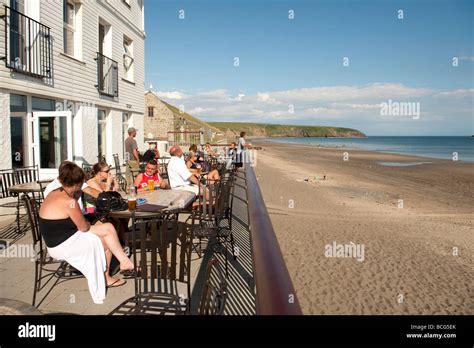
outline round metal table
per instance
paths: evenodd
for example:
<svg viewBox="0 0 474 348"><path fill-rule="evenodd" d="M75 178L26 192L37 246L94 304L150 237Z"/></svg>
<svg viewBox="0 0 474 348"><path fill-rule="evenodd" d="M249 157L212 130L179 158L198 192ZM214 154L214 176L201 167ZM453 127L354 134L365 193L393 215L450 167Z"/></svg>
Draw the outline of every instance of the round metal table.
<svg viewBox="0 0 474 348"><path fill-rule="evenodd" d="M195 199L195 194L191 192L182 190L167 190L157 189L159 190L139 192L136 199L145 198L147 207L146 211L140 209L141 205L137 204L137 208L134 215L139 218L142 217L150 217L165 213L176 213L189 207ZM109 213L109 217L124 219L131 218L131 210L126 210L124 211L114 211ZM156 210L153 210L153 206L156 206Z"/></svg>
<svg viewBox="0 0 474 348"><path fill-rule="evenodd" d="M41 182L45 184L42 188L41 185L37 182L33 182L14 185L9 188L10 193L18 193L16 194L25 193L38 193L42 192L48 183L52 182L53 180L52 178L50 181L46 180Z"/></svg>

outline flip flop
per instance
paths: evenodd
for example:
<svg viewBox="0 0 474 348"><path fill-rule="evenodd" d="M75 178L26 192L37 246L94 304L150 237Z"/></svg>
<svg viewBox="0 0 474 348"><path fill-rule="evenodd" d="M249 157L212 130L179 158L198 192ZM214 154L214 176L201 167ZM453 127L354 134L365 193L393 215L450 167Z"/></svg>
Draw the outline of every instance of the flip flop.
<svg viewBox="0 0 474 348"><path fill-rule="evenodd" d="M106 286L106 288L110 288L119 287L124 285L128 282L126 280L122 279L117 279L116 281L111 284ZM119 283L119 282L123 280L123 283ZM120 284L117 284L118 283Z"/></svg>
<svg viewBox="0 0 474 348"><path fill-rule="evenodd" d="M134 269L130 270L121 270L120 273L123 277L123 279L131 279L136 277L134 276L140 277L141 275L141 270L142 269L138 268L136 273Z"/></svg>

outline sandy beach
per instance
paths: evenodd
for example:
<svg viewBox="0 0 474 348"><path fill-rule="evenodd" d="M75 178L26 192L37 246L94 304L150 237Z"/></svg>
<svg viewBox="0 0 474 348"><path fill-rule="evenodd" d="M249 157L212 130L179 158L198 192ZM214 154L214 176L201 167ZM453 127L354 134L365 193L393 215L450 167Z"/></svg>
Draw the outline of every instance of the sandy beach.
<svg viewBox="0 0 474 348"><path fill-rule="evenodd" d="M259 142L263 149L258 151L256 171L262 193L302 308L305 314L474 314L474 164L416 157L343 149L329 149L298 145ZM393 167L380 165L378 161L391 162L430 162L421 165Z"/></svg>

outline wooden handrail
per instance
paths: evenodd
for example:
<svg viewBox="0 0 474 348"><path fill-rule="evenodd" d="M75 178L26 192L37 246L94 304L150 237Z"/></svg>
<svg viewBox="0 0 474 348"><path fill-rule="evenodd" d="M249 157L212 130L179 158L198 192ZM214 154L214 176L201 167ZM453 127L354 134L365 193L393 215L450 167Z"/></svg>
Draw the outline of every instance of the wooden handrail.
<svg viewBox="0 0 474 348"><path fill-rule="evenodd" d="M253 256L254 275L256 287L256 302L258 315L302 315L301 309L278 242L269 216L253 169L249 164L246 164L245 170L246 176L249 218Z"/></svg>

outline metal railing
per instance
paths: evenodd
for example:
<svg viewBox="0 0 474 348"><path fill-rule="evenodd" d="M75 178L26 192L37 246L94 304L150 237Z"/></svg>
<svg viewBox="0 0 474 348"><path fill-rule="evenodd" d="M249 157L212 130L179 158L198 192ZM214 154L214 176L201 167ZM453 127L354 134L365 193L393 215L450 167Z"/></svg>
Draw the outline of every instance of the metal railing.
<svg viewBox="0 0 474 348"><path fill-rule="evenodd" d="M112 59L98 52L97 53L97 58L95 59L97 62L97 70L98 82L95 87L98 88L99 93L111 97L118 97L119 93L118 88L118 63Z"/></svg>
<svg viewBox="0 0 474 348"><path fill-rule="evenodd" d="M167 133L169 146L179 145L180 146L187 149L191 144L200 144L203 140L203 132L199 131L168 131Z"/></svg>
<svg viewBox="0 0 474 348"><path fill-rule="evenodd" d="M245 169L248 203L249 218L253 256L253 260L254 276L256 288L256 298L257 314L262 315L301 315L302 313L294 288L285 263L269 216L259 187L253 167L247 164Z"/></svg>
<svg viewBox="0 0 474 348"><path fill-rule="evenodd" d="M6 67L18 72L35 77L42 78L50 78L52 74L52 54L50 28L31 18L7 6L4 6L4 12L0 17L4 18L5 26L5 56L0 59L5 60Z"/></svg>

